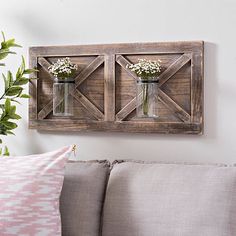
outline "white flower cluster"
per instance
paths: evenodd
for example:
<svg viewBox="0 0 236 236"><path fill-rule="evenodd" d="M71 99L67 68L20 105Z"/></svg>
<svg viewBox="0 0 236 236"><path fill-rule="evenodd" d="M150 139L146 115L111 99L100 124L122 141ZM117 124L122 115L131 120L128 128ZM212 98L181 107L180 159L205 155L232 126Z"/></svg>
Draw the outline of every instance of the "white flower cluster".
<svg viewBox="0 0 236 236"><path fill-rule="evenodd" d="M49 72L53 74L56 77L61 78L65 78L69 76L73 75L73 74L78 68L78 66L77 65L72 63L68 57L60 59L59 59L54 63L48 67Z"/></svg>
<svg viewBox="0 0 236 236"><path fill-rule="evenodd" d="M135 72L138 77L153 77L159 75L161 71L161 62L160 60L154 61L149 60L145 59L138 59L138 63L134 64L127 64L127 66L126 67L132 71Z"/></svg>

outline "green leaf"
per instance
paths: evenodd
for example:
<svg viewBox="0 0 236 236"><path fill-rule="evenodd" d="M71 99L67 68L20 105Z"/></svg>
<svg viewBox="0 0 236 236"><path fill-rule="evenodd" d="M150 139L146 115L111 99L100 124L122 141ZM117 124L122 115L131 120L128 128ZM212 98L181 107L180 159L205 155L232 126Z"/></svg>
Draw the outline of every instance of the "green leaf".
<svg viewBox="0 0 236 236"><path fill-rule="evenodd" d="M13 119L20 120L22 117L16 114L12 114L11 116L10 114L10 119Z"/></svg>
<svg viewBox="0 0 236 236"><path fill-rule="evenodd" d="M24 89L18 86L12 86L14 87L10 87L6 93L7 96L14 96L19 95L22 91Z"/></svg>
<svg viewBox="0 0 236 236"><path fill-rule="evenodd" d="M4 125L7 129L11 130L17 128L18 127L16 123L8 121L3 121L1 122L3 126Z"/></svg>
<svg viewBox="0 0 236 236"><path fill-rule="evenodd" d="M0 55L3 54L7 53L8 54L17 54L14 52L8 50L10 49L0 49Z"/></svg>
<svg viewBox="0 0 236 236"><path fill-rule="evenodd" d="M5 36L3 31L1 31L4 43L6 41Z"/></svg>
<svg viewBox="0 0 236 236"><path fill-rule="evenodd" d="M18 79L22 76L22 72L20 67L19 67L16 74L16 79Z"/></svg>
<svg viewBox="0 0 236 236"><path fill-rule="evenodd" d="M6 114L10 113L11 109L11 103L9 98L7 98L5 102L5 110Z"/></svg>
<svg viewBox="0 0 236 236"><path fill-rule="evenodd" d="M24 74L25 68L25 60L23 56L22 57L22 62L21 66L21 70Z"/></svg>
<svg viewBox="0 0 236 236"><path fill-rule="evenodd" d="M14 47L21 47L21 46L15 43L15 39L13 38L11 39L10 39L4 42L7 48Z"/></svg>
<svg viewBox="0 0 236 236"><path fill-rule="evenodd" d="M13 52L12 52L7 49L5 53L0 53L0 60L1 60L7 57L9 53L10 54L17 54ZM3 49L0 49L1 52Z"/></svg>
<svg viewBox="0 0 236 236"><path fill-rule="evenodd" d="M15 44L12 45L12 47L18 47L22 48L22 46L18 44L13 43Z"/></svg>
<svg viewBox="0 0 236 236"><path fill-rule="evenodd" d="M0 144L2 144L2 139L0 139Z"/></svg>
<svg viewBox="0 0 236 236"><path fill-rule="evenodd" d="M9 150L7 146L5 146L3 155L5 156L9 156L10 155Z"/></svg>
<svg viewBox="0 0 236 236"><path fill-rule="evenodd" d="M23 73L26 74L30 74L36 72L38 72L38 70L34 69L25 69Z"/></svg>
<svg viewBox="0 0 236 236"><path fill-rule="evenodd" d="M13 77L11 72L9 70L7 73L7 80L9 81L9 85L12 85L13 83Z"/></svg>
<svg viewBox="0 0 236 236"><path fill-rule="evenodd" d="M4 63L0 63L0 66L5 66L5 64Z"/></svg>
<svg viewBox="0 0 236 236"><path fill-rule="evenodd" d="M14 105L10 107L10 111L9 114L11 115L15 114L16 110L16 106Z"/></svg>
<svg viewBox="0 0 236 236"><path fill-rule="evenodd" d="M13 85L24 85L28 83L29 81L29 79L27 78L21 77L23 78L21 78L13 83L15 84Z"/></svg>
<svg viewBox="0 0 236 236"><path fill-rule="evenodd" d="M26 94L22 94L21 96L20 94L20 98L30 98L30 95Z"/></svg>
<svg viewBox="0 0 236 236"><path fill-rule="evenodd" d="M6 93L6 91L9 87L9 82L4 74L2 74L3 79L4 79L5 91Z"/></svg>
<svg viewBox="0 0 236 236"><path fill-rule="evenodd" d="M6 133L11 135L15 135L13 132L8 130L7 132L6 130Z"/></svg>

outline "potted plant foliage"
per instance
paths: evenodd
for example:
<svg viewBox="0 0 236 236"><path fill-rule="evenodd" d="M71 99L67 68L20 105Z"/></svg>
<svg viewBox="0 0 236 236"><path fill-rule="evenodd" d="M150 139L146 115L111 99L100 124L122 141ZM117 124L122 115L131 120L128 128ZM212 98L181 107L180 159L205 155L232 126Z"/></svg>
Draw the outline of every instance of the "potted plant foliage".
<svg viewBox="0 0 236 236"><path fill-rule="evenodd" d="M22 61L20 66L14 75L9 69L6 74L2 73L2 77L4 85L3 93L0 96L0 135L14 135L13 130L17 128L16 120L20 120L21 118L17 113L16 106L19 102L20 99L25 98L29 98L28 94L24 93L24 85L28 84L32 78L28 78L28 75L36 71L35 69L30 69L26 68L24 57L22 55ZM10 49L16 47L22 47L15 43L15 39L8 39L7 41L2 31L2 36L3 38L1 42L0 53L0 68L6 65L2 61L10 54L17 54ZM5 145L4 150L0 149L0 155L9 155L9 150ZM2 139L0 139L0 143L2 143Z"/></svg>

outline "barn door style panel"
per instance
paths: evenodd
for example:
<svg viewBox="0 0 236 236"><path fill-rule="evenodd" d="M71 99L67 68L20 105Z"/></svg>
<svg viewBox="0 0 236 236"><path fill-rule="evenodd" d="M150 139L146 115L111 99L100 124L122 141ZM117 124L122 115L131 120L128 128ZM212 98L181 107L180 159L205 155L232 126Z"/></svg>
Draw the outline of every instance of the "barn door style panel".
<svg viewBox="0 0 236 236"><path fill-rule="evenodd" d="M203 130L203 41L195 41L193 42L144 43L92 45L68 46L34 47L30 48L30 66L39 69L36 76L40 79L31 82L30 86L29 127L35 129L41 130L62 131L109 131L132 132L161 133L198 134L202 134ZM155 119L147 118L137 118L136 113L136 75L127 68L127 65L137 63L139 58L154 60L161 59L162 71L160 78L158 96L158 105L159 117ZM48 67L54 62L63 57L69 57L72 62L78 64L79 68L75 77L75 90L70 92L74 98L74 116L63 118L53 116L53 77L48 71Z"/></svg>

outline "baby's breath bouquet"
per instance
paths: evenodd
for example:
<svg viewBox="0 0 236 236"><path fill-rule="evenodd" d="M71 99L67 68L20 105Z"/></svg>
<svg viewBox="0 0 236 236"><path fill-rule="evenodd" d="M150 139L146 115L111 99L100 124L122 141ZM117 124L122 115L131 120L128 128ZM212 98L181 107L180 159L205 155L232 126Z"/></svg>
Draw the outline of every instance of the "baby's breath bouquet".
<svg viewBox="0 0 236 236"><path fill-rule="evenodd" d="M155 116L155 111L150 111L150 106L154 105L150 102L154 101L154 98L149 96L151 95L152 97L155 91L153 90L156 89L157 91L157 86L156 86L159 80L158 76L160 75L161 71L161 60L153 61L145 59L138 59L138 63L134 64L128 64L126 67L135 73L139 79L137 80L138 84L141 84L142 92L142 115L145 116ZM153 91L148 91L151 89ZM155 95L158 92L156 91ZM139 99L138 96L137 99ZM138 107L137 110L138 112Z"/></svg>
<svg viewBox="0 0 236 236"><path fill-rule="evenodd" d="M161 64L160 66L161 61L160 60L154 61L143 59L138 59L138 63L134 64L127 65L127 69L128 68L132 71L136 73L137 76L143 79L149 79L153 77L157 77L160 74L161 70Z"/></svg>
<svg viewBox="0 0 236 236"><path fill-rule="evenodd" d="M54 75L56 78L63 79L73 76L73 75L76 71L78 68L78 66L77 65L72 63L68 57L60 59L59 59L54 63L48 67L50 73Z"/></svg>

